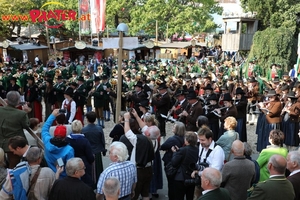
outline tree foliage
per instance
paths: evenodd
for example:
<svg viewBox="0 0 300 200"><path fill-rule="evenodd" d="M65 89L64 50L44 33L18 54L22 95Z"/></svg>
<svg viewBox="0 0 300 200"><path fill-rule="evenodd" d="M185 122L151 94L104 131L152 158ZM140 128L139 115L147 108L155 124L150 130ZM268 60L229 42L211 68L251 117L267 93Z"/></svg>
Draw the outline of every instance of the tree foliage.
<svg viewBox="0 0 300 200"><path fill-rule="evenodd" d="M0 10L0 16L12 14L11 15L21 15L29 12L29 10L33 9L35 4L32 0L9 0L11 1L5 0L0 0L1 9ZM15 21L11 20L7 21L0 20L0 33L1 37L6 38L10 38L13 34L18 35L16 36L20 36L21 26L25 26L28 25L28 22L19 21ZM13 29L17 28L17 30L14 34Z"/></svg>
<svg viewBox="0 0 300 200"><path fill-rule="evenodd" d="M158 22L158 30L161 37L165 37L167 26L168 26L169 35L176 33L183 34L186 32L192 34L196 32L201 32L210 30L216 28L216 25L213 21L211 14L216 13L220 14L222 12L222 8L213 0L195 0L191 1L183 0L144 0L136 1L112 0L107 2L107 22L110 26L115 27L121 22L128 23L131 32L133 35L142 31L149 35L155 35L156 25L156 19Z"/></svg>
<svg viewBox="0 0 300 200"><path fill-rule="evenodd" d="M281 64L284 70L285 71L289 70L296 60L297 54L297 37L300 29L299 22L300 20L297 14L300 13L300 5L298 0L277 0L279 1L267 0L262 1L260 0L241 0L242 6L246 11L253 11L257 12L257 17L260 21L259 31L254 35L253 44L249 56L250 59L254 58L258 58L258 62L266 71L272 63Z"/></svg>
<svg viewBox="0 0 300 200"><path fill-rule="evenodd" d="M296 53L297 51L297 40L293 37L294 35L293 29L281 27L279 28L268 28L265 30L256 32L253 41L252 47L248 58L256 58L259 65L263 67L265 70L269 68L272 63L280 64L283 68L283 72L289 70L295 61L297 57Z"/></svg>
<svg viewBox="0 0 300 200"><path fill-rule="evenodd" d="M294 15L297 14L296 10L298 9L299 5L299 1L297 0L276 0L278 1L270 0L241 0L241 2L242 6L245 11L257 12L257 17L260 21L260 25L259 30L263 30L269 27L276 28L280 27L284 21L288 21L293 18L297 16Z"/></svg>

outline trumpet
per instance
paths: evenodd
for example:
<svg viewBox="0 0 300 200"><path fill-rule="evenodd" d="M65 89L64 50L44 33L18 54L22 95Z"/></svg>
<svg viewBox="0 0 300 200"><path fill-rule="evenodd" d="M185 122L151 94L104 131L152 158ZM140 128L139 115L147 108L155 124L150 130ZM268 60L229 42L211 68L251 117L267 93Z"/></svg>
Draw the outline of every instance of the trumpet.
<svg viewBox="0 0 300 200"><path fill-rule="evenodd" d="M259 103L267 104L271 102L269 101L265 101L267 102L258 102L252 105L250 105L250 107L254 107L258 105L259 105Z"/></svg>
<svg viewBox="0 0 300 200"><path fill-rule="evenodd" d="M127 91L129 92L122 92L122 97L125 97L133 93L132 91Z"/></svg>
<svg viewBox="0 0 300 200"><path fill-rule="evenodd" d="M215 111L216 110L223 110L228 108L226 107L220 107L222 108L213 109L215 110L211 111L211 113Z"/></svg>
<svg viewBox="0 0 300 200"><path fill-rule="evenodd" d="M158 86L164 82L160 79L156 79L155 84Z"/></svg>

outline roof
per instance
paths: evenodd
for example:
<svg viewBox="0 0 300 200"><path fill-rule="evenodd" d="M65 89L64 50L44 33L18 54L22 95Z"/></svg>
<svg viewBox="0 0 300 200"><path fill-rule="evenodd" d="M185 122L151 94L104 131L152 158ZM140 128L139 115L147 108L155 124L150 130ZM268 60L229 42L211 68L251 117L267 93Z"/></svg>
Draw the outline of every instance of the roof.
<svg viewBox="0 0 300 200"><path fill-rule="evenodd" d="M86 45L86 48L82 49L85 50L105 50L101 47L99 47L90 45ZM60 51L75 50L80 50L78 49L74 46L69 46L71 47L67 47L60 49Z"/></svg>
<svg viewBox="0 0 300 200"><path fill-rule="evenodd" d="M138 47L134 48L122 48L125 50L135 50L145 48L147 47L143 44L138 44Z"/></svg>
<svg viewBox="0 0 300 200"><path fill-rule="evenodd" d="M169 43L163 44L159 47L161 48L173 48L177 49L186 48L192 47L191 42L172 42L174 43ZM205 43L198 43L197 41L196 46L206 46Z"/></svg>
<svg viewBox="0 0 300 200"><path fill-rule="evenodd" d="M25 43L23 44L10 44L9 47L19 50L29 50L42 49L46 49L49 47L44 45L36 46L38 45L34 45L31 43Z"/></svg>

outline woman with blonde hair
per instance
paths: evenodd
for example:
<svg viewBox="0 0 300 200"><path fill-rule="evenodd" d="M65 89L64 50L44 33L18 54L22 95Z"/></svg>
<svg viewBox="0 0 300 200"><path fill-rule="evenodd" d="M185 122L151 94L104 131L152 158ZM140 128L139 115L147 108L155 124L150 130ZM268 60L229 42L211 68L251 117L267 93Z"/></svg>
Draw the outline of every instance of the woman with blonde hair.
<svg viewBox="0 0 300 200"><path fill-rule="evenodd" d="M227 117L224 121L224 129L228 130L215 142L220 146L221 146L224 152L226 161L230 161L232 159L231 152L231 148L233 141L239 139L239 135L235 130L235 129L237 125L237 120L233 117Z"/></svg>
<svg viewBox="0 0 300 200"><path fill-rule="evenodd" d="M74 157L78 157L82 159L84 163L85 167L85 174L81 179L82 181L94 189L95 189L95 185L92 180L92 164L94 161L94 157L90 143L81 132L83 127L82 123L78 120L74 120L71 125L72 131L72 132L66 139L66 140L74 150Z"/></svg>

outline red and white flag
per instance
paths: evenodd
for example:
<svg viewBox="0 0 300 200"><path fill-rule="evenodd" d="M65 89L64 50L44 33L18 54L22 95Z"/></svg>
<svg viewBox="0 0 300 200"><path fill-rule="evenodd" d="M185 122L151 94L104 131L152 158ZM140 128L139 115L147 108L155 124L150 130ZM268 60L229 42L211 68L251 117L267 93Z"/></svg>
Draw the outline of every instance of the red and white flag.
<svg viewBox="0 0 300 200"><path fill-rule="evenodd" d="M106 0L90 0L91 12L91 30L93 34L95 33L99 33L100 31L104 31L105 27L105 18L106 4Z"/></svg>

